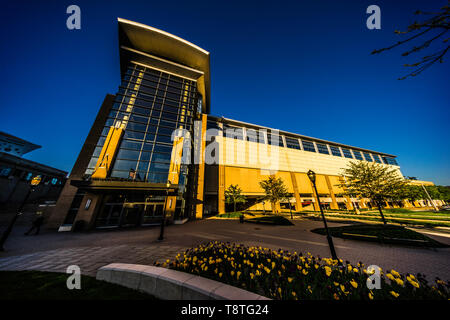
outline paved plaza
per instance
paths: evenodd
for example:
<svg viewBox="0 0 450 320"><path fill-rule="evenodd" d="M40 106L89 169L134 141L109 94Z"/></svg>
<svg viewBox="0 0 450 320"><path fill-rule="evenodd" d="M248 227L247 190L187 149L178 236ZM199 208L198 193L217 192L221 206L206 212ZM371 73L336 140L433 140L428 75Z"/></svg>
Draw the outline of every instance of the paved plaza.
<svg viewBox="0 0 450 320"><path fill-rule="evenodd" d="M322 221L294 220L295 226L273 226L247 223L241 224L235 220L219 220L209 219L189 222L183 225L170 225L165 230L165 240L161 242L156 241L159 234L159 226L133 229L97 230L86 233L57 232L47 231L37 236L24 236L24 228L20 226L16 227L5 245L6 252L0 253L0 270L40 270L65 272L68 265L79 265L83 274L95 276L97 269L109 263L129 263L150 265L157 261L173 258L178 252L182 252L186 249L213 240L240 243L250 246L257 246L294 251L329 257L329 248L325 237L311 232L312 229L323 227ZM400 272L423 273L431 280L437 277L450 281L450 248L423 248L395 245L388 245L361 241L333 238L339 258L355 264L361 260L366 266L373 264L378 265L386 270L392 268ZM450 245L450 237L426 234L432 238ZM338 226L344 224L331 222L329 226Z"/></svg>

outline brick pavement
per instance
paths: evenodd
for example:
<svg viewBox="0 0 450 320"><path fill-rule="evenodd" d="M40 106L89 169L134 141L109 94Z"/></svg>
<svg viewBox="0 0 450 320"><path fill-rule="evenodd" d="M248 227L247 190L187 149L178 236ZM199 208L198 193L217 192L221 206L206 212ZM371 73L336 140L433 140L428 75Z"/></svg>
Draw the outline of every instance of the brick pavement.
<svg viewBox="0 0 450 320"><path fill-rule="evenodd" d="M165 239L162 243L155 240L159 233L159 227L108 231L95 231L87 233L64 233L48 232L42 235L25 237L21 228L15 230L5 245L7 251L0 254L0 270L40 270L64 272L69 264L79 265L83 274L94 276L98 267L115 262L120 263L153 264L156 260L161 261L172 258L179 252L210 240L217 240L241 243L250 246L254 245L313 254L328 258L329 250L325 237L311 232L310 229L322 227L322 222L306 220L295 220L295 226L274 226L258 225L247 223L241 224L236 221L202 220L180 225L167 226ZM361 261L367 265L376 264L385 269L392 268L401 272L424 273L431 280L436 276L450 281L450 248L432 249L382 244L334 238L337 253L340 258L355 263ZM450 238L432 236L438 240L450 245ZM343 224L330 222L330 227Z"/></svg>

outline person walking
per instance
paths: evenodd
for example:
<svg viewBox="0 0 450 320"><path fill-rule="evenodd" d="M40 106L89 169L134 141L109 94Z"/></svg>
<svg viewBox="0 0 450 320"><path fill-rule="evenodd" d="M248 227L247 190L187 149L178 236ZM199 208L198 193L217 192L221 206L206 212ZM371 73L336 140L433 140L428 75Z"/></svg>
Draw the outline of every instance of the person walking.
<svg viewBox="0 0 450 320"><path fill-rule="evenodd" d="M44 221L44 216L43 218L42 212L37 212L36 215L36 217L32 223L32 224L31 228L23 235L29 235L35 228L36 230L35 235L39 234L40 228Z"/></svg>

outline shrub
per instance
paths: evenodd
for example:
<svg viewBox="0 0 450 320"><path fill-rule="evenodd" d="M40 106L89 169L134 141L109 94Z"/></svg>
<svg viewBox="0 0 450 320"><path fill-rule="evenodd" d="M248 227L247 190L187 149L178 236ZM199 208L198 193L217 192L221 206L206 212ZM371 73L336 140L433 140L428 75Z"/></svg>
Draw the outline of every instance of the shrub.
<svg viewBox="0 0 450 320"><path fill-rule="evenodd" d="M369 290L366 285L368 274L361 262L354 266L347 262L339 261L326 258L315 257L308 253L305 257L300 253L293 253L281 250L277 251L260 247L248 247L240 244L224 243L215 241L192 248L177 256L173 261L167 260L162 266L181 271L199 275L250 291L274 299L315 300L319 299L336 300L357 300L388 299L392 300L429 299L450 299L449 288L450 284L438 279L430 286L425 277L419 274L415 276L411 274L402 275L393 270L388 273L381 274L381 290ZM161 265L155 261L155 265Z"/></svg>

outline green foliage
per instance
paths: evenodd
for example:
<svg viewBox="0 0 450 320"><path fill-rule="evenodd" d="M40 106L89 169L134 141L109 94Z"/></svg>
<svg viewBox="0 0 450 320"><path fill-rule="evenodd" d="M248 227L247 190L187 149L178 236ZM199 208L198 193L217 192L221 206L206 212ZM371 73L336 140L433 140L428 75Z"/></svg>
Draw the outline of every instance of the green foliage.
<svg viewBox="0 0 450 320"><path fill-rule="evenodd" d="M261 188L265 191L265 195L264 199L269 200L272 204L272 212L275 212L275 204L284 199L288 198L289 194L286 187L283 182L282 178L277 178L273 176L269 176L269 178L260 182Z"/></svg>
<svg viewBox="0 0 450 320"><path fill-rule="evenodd" d="M373 290L368 289L366 285L369 274L361 262L354 266L347 262L323 258L313 256L309 253L305 256L296 252L290 252L259 247L248 247L240 244L226 243L216 241L200 245L177 255L174 260L167 260L162 266L212 279L217 281L244 289L273 299L286 300L428 300L446 300L450 298L450 283L437 279L430 285L424 276L408 274L403 275L393 270L381 274L381 289ZM157 261L155 265L160 265Z"/></svg>
<svg viewBox="0 0 450 320"><path fill-rule="evenodd" d="M246 201L246 197L240 193L242 192L241 188L237 185L238 184L234 185L231 184L225 191L225 199L226 203L235 205L234 206L234 212L236 212L236 204L239 203L245 203Z"/></svg>
<svg viewBox="0 0 450 320"><path fill-rule="evenodd" d="M343 174L347 177L347 181L342 183L341 185L344 189L346 194L360 196L364 198L369 198L375 201L382 201L390 199L395 200L400 199L406 185L404 178L400 175L398 171L377 163L366 162L360 161L362 162L350 162L348 168L345 168Z"/></svg>
<svg viewBox="0 0 450 320"><path fill-rule="evenodd" d="M448 246L430 238L422 234L401 226L372 224L357 224L341 227L332 227L328 229L331 235L335 237L368 241L372 241L384 243L401 244L423 247L448 247ZM319 234L326 235L326 230L322 228L311 230L311 231Z"/></svg>

